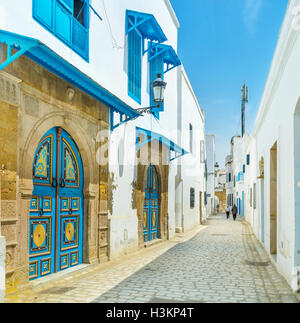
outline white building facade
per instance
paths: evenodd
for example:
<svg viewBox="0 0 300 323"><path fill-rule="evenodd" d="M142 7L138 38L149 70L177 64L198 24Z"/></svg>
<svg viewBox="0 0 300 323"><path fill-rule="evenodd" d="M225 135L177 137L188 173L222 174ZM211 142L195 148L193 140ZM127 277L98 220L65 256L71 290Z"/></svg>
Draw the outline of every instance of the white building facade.
<svg viewBox="0 0 300 323"><path fill-rule="evenodd" d="M9 123L11 127L0 127L0 162L7 170L3 180L5 193L2 197L2 216L3 232L6 239L6 289L16 289L16 282L21 284L85 263L92 264L106 261L145 247L157 241L171 238L175 233L189 230L206 220L205 195L205 119L177 52L179 22L169 0L142 1L138 0L83 1L79 0L5 0L0 3L0 109L4 124ZM155 100L152 85L157 78L166 83L164 101L159 105ZM0 251L0 265L4 254Z"/></svg>
<svg viewBox="0 0 300 323"><path fill-rule="evenodd" d="M266 83L256 120L255 127L245 146L244 163L248 161L245 172L244 189L247 194L245 201L246 218L251 224L257 237L263 244L276 265L278 270L286 279L295 291L299 289L300 247L300 220L299 215L300 195L299 186L300 174L299 170L300 160L299 146L300 140L300 106L299 101L300 93L299 89L300 79L299 73L300 39L299 16L300 1L296 0L289 2L272 63Z"/></svg>
<svg viewBox="0 0 300 323"><path fill-rule="evenodd" d="M175 188L175 197L169 196L175 200L176 226L176 231L180 232L188 230L192 228L197 224L205 223L206 219L205 194L206 190L205 167L205 124L204 113L201 109L185 71L183 67L178 68L179 87L178 124L178 144L190 153L178 160L177 164L177 168ZM172 214L172 210L169 210L169 214Z"/></svg>
<svg viewBox="0 0 300 323"><path fill-rule="evenodd" d="M215 167L216 163L215 154L215 136L213 135L206 135L206 156L207 178L207 194L206 198L207 206L207 215L211 215L215 213Z"/></svg>

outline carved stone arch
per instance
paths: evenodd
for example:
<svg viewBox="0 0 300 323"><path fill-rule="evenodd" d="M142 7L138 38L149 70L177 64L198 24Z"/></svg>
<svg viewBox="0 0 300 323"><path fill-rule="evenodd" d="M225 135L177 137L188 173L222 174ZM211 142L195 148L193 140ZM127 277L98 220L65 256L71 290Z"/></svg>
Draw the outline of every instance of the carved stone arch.
<svg viewBox="0 0 300 323"><path fill-rule="evenodd" d="M168 184L168 166L158 165L153 165L156 169L159 188L158 198L159 202L159 239L164 240L168 238ZM143 212L145 200L145 182L148 175L149 165L138 164L138 179L136 188L137 192L137 207L138 225L139 247L144 247L143 226Z"/></svg>
<svg viewBox="0 0 300 323"><path fill-rule="evenodd" d="M96 263L98 255L98 236L97 228L98 214L99 174L99 168L96 162L96 144L83 128L81 124L82 120L79 115L68 111L67 115L62 111L50 113L39 119L31 129L26 137L22 139L24 144L20 146L19 171L19 190L20 194L19 205L19 218L28 218L29 214L29 207L33 189L32 171L33 159L37 148L42 137L51 129L56 127L60 127L68 133L76 144L80 153L83 165L84 179L84 186L83 190L84 196L84 207L83 216L84 220L83 227L83 263ZM28 226L21 229L22 233L20 236L20 245L24 246L28 246L29 236L28 237L29 227L29 222L23 220L22 223L26 223ZM26 256L22 259L29 259L28 248L24 248L23 253ZM23 267L28 269L28 261Z"/></svg>
<svg viewBox="0 0 300 323"><path fill-rule="evenodd" d="M63 112L54 112L56 113L51 113L38 120L25 140L24 147L20 156L20 165L22 165L19 176L21 190L27 191L27 189L32 190L32 164L35 151L41 139L47 131L55 127L61 127L71 136L76 144L81 155L84 169L84 194L93 194L92 185L98 184L99 180L96 172L97 168L95 154L92 150L90 139L80 124L81 118L75 114L68 112L68 120Z"/></svg>

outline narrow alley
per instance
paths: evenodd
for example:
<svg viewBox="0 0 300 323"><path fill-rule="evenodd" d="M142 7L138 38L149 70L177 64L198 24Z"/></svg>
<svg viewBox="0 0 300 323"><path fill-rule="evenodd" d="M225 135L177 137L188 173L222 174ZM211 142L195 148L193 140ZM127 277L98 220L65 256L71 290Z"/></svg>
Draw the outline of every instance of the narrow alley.
<svg viewBox="0 0 300 323"><path fill-rule="evenodd" d="M209 217L207 226L200 226L186 235L181 234L172 240L155 245L138 254L131 255L118 261L113 261L107 264L87 267L74 274L66 274L60 278L52 280L48 283L37 285L6 297L6 302L37 302L120 303L226 303L296 303L297 299L285 280L278 273L260 244L255 237L250 226L245 221L228 219L223 215Z"/></svg>

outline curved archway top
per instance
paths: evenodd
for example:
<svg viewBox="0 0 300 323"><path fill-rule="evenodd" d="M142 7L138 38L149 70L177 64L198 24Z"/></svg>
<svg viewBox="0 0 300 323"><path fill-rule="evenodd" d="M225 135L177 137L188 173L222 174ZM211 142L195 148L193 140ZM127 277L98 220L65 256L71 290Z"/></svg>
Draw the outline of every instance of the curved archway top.
<svg viewBox="0 0 300 323"><path fill-rule="evenodd" d="M99 181L97 174L98 167L96 161L96 148L93 144L92 138L88 136L86 132L82 127L80 123L81 119L76 114L68 113L68 120L63 112L59 113L55 112L47 115L37 121L34 127L30 131L25 139L24 144L22 148L20 164L22 166L20 169L21 190L25 192L32 190L32 167L34 155L42 137L51 129L59 127L67 132L76 144L81 156L84 170L84 192L92 196L95 195L94 191L91 185L97 186Z"/></svg>

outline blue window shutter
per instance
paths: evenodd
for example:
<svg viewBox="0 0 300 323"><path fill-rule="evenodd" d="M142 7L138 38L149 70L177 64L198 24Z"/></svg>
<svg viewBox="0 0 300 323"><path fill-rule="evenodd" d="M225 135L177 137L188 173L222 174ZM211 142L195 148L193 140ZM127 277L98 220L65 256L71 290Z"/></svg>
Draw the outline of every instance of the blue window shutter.
<svg viewBox="0 0 300 323"><path fill-rule="evenodd" d="M46 27L47 27L52 30L53 28L53 22L54 0L34 0L33 5L33 13L34 17L42 23L46 25Z"/></svg>
<svg viewBox="0 0 300 323"><path fill-rule="evenodd" d="M74 7L74 3L73 1L75 0L56 0L59 2L69 11L73 14Z"/></svg>
<svg viewBox="0 0 300 323"><path fill-rule="evenodd" d="M80 51L81 55L86 56L86 55L88 51L88 39L89 41L88 34L88 30L84 27L75 19L73 19L73 29L72 33L73 35L72 42L75 50L76 49L79 53Z"/></svg>
<svg viewBox="0 0 300 323"><path fill-rule="evenodd" d="M244 164L243 167L243 173L245 173L246 168Z"/></svg>
<svg viewBox="0 0 300 323"><path fill-rule="evenodd" d="M72 28L72 14L68 11L61 5L57 2L56 7L56 26L55 31L58 36L62 38L62 40L68 43L69 44L71 44Z"/></svg>
<svg viewBox="0 0 300 323"><path fill-rule="evenodd" d="M33 18L36 20L47 29L87 61L89 60L89 0L79 0L80 4L76 2L74 7L74 0L33 0ZM74 16L77 13L78 18ZM80 11L80 15L78 15Z"/></svg>
<svg viewBox="0 0 300 323"><path fill-rule="evenodd" d="M130 97L131 97L139 103L141 103L141 75L142 43L142 39L140 35L133 29L128 35L128 93Z"/></svg>
<svg viewBox="0 0 300 323"><path fill-rule="evenodd" d="M162 56L157 56L157 57L151 60L150 63L150 107L155 106L158 104L154 101L153 94L152 84L153 82L157 78L157 74L161 74L162 76L162 80L164 77L163 69L164 65L163 58ZM164 110L164 103L162 103L159 108L153 108L154 114L159 120L159 112L163 112Z"/></svg>

